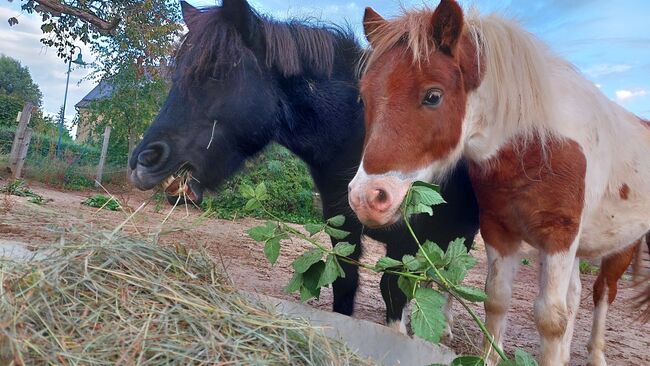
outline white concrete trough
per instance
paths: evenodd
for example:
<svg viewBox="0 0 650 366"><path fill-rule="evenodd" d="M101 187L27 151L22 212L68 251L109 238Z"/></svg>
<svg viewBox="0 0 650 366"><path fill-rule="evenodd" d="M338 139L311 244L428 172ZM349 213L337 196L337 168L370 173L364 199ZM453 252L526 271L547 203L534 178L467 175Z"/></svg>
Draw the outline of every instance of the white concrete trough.
<svg viewBox="0 0 650 366"><path fill-rule="evenodd" d="M275 306L279 312L293 318L307 319L314 327L320 327L328 337L342 341L358 354L376 361L378 365L390 366L395 365L421 366L435 364L450 364L456 357L455 352L443 345L435 345L418 338L410 338L397 331L379 324L352 318L339 314L320 310L304 305L292 302L251 293L250 296Z"/></svg>

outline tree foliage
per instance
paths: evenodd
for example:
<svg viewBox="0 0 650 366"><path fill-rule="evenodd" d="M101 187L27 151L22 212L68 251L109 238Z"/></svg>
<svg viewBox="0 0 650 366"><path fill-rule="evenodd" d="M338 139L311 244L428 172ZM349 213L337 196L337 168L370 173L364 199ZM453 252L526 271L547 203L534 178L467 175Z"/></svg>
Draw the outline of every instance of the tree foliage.
<svg viewBox="0 0 650 366"><path fill-rule="evenodd" d="M156 115L167 93L165 73L182 31L180 6L178 1L156 0L75 0L43 1L21 0L23 10L30 13L37 12L42 15L43 43L56 49L60 58L67 59L73 56L74 46L81 43L89 44L94 56L92 79L103 80L111 85L113 93L109 98L92 102L90 112L79 119L78 123L89 123L95 142L99 142L105 126L109 124L112 128L109 155L117 161L125 162L129 147L133 145ZM9 20L14 24L19 20Z"/></svg>
<svg viewBox="0 0 650 366"><path fill-rule="evenodd" d="M29 101L38 107L42 102L42 94L38 86L32 79L29 69L21 65L19 61L4 55L0 55L0 93L10 97L13 97L23 102Z"/></svg>
<svg viewBox="0 0 650 366"><path fill-rule="evenodd" d="M42 94L38 86L33 80L27 67L22 66L20 62L8 56L0 55L0 126L6 126L11 127L16 126L16 119L18 112L22 111L25 103L30 102L37 107L32 113L32 117L29 125L38 133L49 134L56 130L55 122L50 116L44 116L42 112L39 108L42 103Z"/></svg>
<svg viewBox="0 0 650 366"><path fill-rule="evenodd" d="M100 142L105 126L112 126L111 139L109 154L115 163L125 163L130 149L146 129L157 114L167 94L168 88L165 80L159 76L139 77L137 68L133 65L128 68L124 68L116 75L107 80L113 87L113 93L110 97L92 102L87 113L81 118L80 123L90 123L94 142Z"/></svg>
<svg viewBox="0 0 650 366"><path fill-rule="evenodd" d="M106 56L110 53L115 53L110 60L100 60L101 66L112 66L118 60L141 58L141 67L156 59L160 48L166 49L168 44L176 37L181 29L179 3L175 1L159 0L20 0L22 9L28 13L39 13L42 17L43 43L56 49L59 56L64 59L69 59L74 46L80 43L95 45L95 50ZM9 25L19 24L18 18L10 18Z"/></svg>

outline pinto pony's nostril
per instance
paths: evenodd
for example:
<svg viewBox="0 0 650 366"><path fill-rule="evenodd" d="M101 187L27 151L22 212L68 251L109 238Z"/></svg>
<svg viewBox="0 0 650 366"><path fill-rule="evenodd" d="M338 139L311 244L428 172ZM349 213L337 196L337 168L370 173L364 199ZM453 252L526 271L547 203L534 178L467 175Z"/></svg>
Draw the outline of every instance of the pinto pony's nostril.
<svg viewBox="0 0 650 366"><path fill-rule="evenodd" d="M169 148L167 144L160 142L149 144L146 148L139 153L137 159L138 164L144 167L150 168L165 162L169 156Z"/></svg>
<svg viewBox="0 0 650 366"><path fill-rule="evenodd" d="M381 189L377 189L375 192L376 199L378 203L382 203L386 201L387 201L388 197L387 192Z"/></svg>
<svg viewBox="0 0 650 366"><path fill-rule="evenodd" d="M390 197L387 191L383 189L379 188L378 189L374 189L369 192L367 199L368 206L374 210L382 212L385 211L391 207L391 202Z"/></svg>

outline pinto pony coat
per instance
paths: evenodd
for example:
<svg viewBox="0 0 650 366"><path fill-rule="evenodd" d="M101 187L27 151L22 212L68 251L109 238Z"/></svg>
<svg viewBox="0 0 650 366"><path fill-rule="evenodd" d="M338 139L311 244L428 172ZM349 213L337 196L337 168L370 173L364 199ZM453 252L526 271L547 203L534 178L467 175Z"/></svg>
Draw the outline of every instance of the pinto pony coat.
<svg viewBox="0 0 650 366"><path fill-rule="evenodd" d="M540 250L540 292L535 304L535 322L541 335L542 365L569 364L572 332L581 292L577 257L608 258L604 265L612 274L603 277L596 303L615 295L616 280L631 261L630 249L650 228L650 131L639 118L606 98L595 85L584 78L573 66L553 54L540 41L513 22L497 16L466 15L454 0L442 0L437 8L409 12L390 22L369 8L364 18L364 29L373 50L366 63L361 85L367 132L362 163L350 187L350 203L362 222L373 227L395 223L399 206L413 181L441 181L462 157L470 161L470 175L479 202L481 231L487 246L488 264L486 315L488 328L501 345L518 261L517 253L524 241ZM590 345L590 363L604 365L602 331ZM607 302L595 311L595 330L603 329ZM497 355L486 347L492 363Z"/></svg>

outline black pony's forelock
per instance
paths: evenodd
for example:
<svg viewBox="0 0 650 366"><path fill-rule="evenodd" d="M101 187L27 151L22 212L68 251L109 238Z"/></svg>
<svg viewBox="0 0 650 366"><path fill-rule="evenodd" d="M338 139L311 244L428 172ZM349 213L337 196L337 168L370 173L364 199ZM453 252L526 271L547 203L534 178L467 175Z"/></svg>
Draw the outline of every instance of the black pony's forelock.
<svg viewBox="0 0 650 366"><path fill-rule="evenodd" d="M354 40L351 32L329 25L313 25L312 22L294 20L286 22L275 21L256 14L264 45L264 55L258 55L265 66L276 70L286 77L308 74L317 77L329 77L333 73L337 41L342 40ZM222 18L218 7L206 11L194 22L191 31L185 36L176 56L176 65L184 67L176 81L183 85L191 85L196 81L208 78L223 79L229 75L247 53L254 52L246 46L234 27L226 20Z"/></svg>

